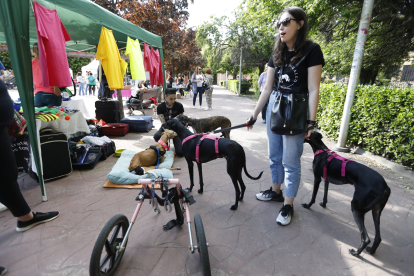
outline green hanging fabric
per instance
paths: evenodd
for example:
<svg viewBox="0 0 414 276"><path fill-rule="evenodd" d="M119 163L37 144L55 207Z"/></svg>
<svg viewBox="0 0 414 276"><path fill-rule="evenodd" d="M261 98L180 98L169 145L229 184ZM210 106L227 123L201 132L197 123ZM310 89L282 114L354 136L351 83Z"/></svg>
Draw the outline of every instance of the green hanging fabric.
<svg viewBox="0 0 414 276"><path fill-rule="evenodd" d="M41 163L39 151L36 127L34 115L34 101L31 56L29 38L29 15L31 7L29 0L0 0L0 18L6 39L13 69L22 105L25 115L29 136L38 176L44 201L48 200L44 186Z"/></svg>

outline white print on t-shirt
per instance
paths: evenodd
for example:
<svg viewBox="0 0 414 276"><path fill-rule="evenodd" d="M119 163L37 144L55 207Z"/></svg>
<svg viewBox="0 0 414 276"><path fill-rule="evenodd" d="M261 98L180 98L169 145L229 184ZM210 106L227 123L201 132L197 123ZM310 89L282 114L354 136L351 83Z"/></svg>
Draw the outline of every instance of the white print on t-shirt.
<svg viewBox="0 0 414 276"><path fill-rule="evenodd" d="M283 74L281 78L280 88L286 89L287 90L291 90L291 88L298 80L298 72L296 67L291 65L292 64L287 64L286 66L285 64L284 72L286 72L286 74ZM290 68L285 68L288 67Z"/></svg>
<svg viewBox="0 0 414 276"><path fill-rule="evenodd" d="M283 74L281 78L283 79L281 80L286 80L286 82L289 82L290 80L289 76L287 74Z"/></svg>

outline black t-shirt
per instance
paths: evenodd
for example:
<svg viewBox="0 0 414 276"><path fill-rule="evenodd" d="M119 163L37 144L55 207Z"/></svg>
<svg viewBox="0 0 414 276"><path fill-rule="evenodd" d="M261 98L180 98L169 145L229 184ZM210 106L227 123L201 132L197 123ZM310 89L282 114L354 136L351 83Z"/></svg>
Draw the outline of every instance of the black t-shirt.
<svg viewBox="0 0 414 276"><path fill-rule="evenodd" d="M181 84L183 84L184 80L183 78L178 78L178 82L179 86Z"/></svg>
<svg viewBox="0 0 414 276"><path fill-rule="evenodd" d="M184 113L184 108L182 104L178 102L174 102L173 106L171 109L167 108L166 103L164 102L157 106L157 114L160 115L164 115L165 121L167 121L170 119L174 118L179 115L179 114Z"/></svg>
<svg viewBox="0 0 414 276"><path fill-rule="evenodd" d="M315 43L311 43L309 47L314 47L310 50L305 50L304 54L309 51L307 55L299 60L294 66L289 63L295 54L295 51L285 51L286 63L283 67L281 81L279 89L281 93L285 94L294 93L308 93L308 73L307 69L313 66L320 65L324 66L325 64L323 54L319 45ZM275 69L275 70L273 90L277 91L278 87L280 67ZM268 63L269 67L275 68L273 61L273 52Z"/></svg>

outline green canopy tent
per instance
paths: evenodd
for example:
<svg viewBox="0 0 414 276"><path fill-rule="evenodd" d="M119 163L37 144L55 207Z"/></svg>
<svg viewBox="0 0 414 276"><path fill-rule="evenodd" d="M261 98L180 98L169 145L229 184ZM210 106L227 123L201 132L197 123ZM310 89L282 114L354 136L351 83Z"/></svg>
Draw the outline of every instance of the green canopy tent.
<svg viewBox="0 0 414 276"><path fill-rule="evenodd" d="M32 0L0 0L0 43L6 43L8 48L25 116L33 153L43 197L43 202L47 200L42 173L41 161L39 153L34 114L34 99L30 48L37 40L36 28L32 6ZM82 51L95 52L99 41L102 26L112 30L119 49L125 48L128 35L133 39L138 39L141 43L145 42L155 48L159 48L162 65L164 80L164 92L166 87L164 60L162 44L162 38L143 29L87 0L36 0L39 4L50 9L55 9L68 32L72 40L67 42L66 52L78 52Z"/></svg>

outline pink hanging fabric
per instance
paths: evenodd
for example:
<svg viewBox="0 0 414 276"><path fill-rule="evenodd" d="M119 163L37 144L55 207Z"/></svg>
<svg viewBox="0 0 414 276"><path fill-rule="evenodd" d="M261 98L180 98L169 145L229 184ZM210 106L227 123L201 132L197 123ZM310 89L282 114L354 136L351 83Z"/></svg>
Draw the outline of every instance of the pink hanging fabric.
<svg viewBox="0 0 414 276"><path fill-rule="evenodd" d="M158 71L159 71L158 59L157 58L155 50L152 47L151 49L151 53L150 57L151 61L151 68L150 77L151 85L158 85L159 83L158 79L159 75Z"/></svg>
<svg viewBox="0 0 414 276"><path fill-rule="evenodd" d="M145 71L150 72L151 72L151 53L148 44L147 45L144 41L144 65ZM151 84L152 86L152 83Z"/></svg>
<svg viewBox="0 0 414 276"><path fill-rule="evenodd" d="M157 85L162 85L164 84L163 73L161 60L159 50L157 50L159 49L155 50L156 58L157 56L157 61L159 66L158 71L158 79L157 77L158 82Z"/></svg>
<svg viewBox="0 0 414 276"><path fill-rule="evenodd" d="M42 78L42 83L44 87L55 86L59 86L63 87L72 86L72 82L70 74L66 51L66 41L72 40L71 39L59 17L56 11L44 7L34 1L33 5L38 41L39 56Z"/></svg>

